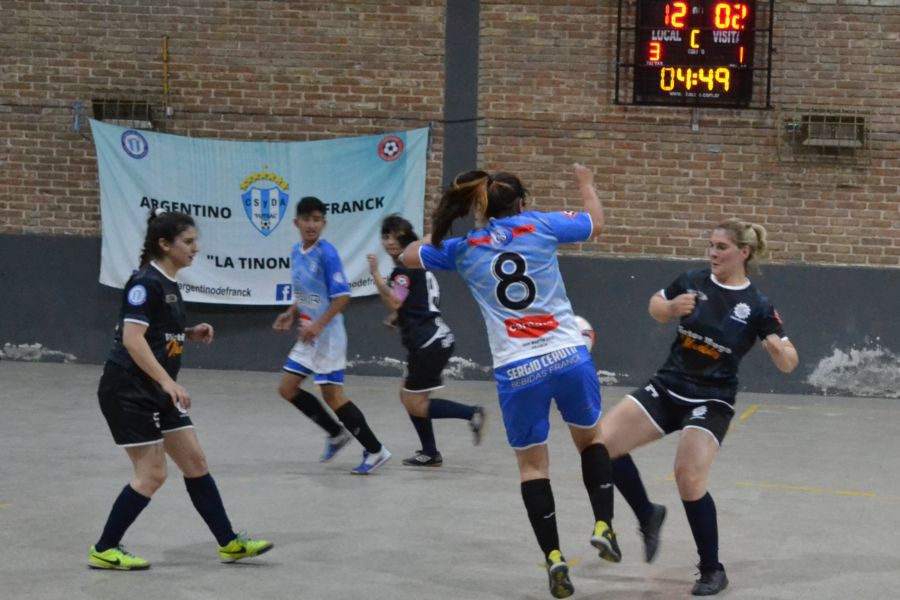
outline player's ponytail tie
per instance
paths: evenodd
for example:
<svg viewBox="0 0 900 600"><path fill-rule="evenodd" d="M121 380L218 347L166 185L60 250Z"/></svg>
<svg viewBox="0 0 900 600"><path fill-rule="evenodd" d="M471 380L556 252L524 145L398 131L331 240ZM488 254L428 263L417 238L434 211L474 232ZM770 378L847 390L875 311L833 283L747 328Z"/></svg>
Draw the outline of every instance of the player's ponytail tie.
<svg viewBox="0 0 900 600"><path fill-rule="evenodd" d="M162 215L166 213L166 211L161 208L157 208L153 210L153 216L157 218L162 216Z"/></svg>

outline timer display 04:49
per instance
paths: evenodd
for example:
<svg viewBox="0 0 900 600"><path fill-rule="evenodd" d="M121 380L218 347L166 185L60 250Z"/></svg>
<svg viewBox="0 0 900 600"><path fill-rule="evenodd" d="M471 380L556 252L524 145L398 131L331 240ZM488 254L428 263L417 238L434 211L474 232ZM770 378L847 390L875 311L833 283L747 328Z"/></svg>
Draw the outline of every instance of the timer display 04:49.
<svg viewBox="0 0 900 600"><path fill-rule="evenodd" d="M752 98L754 41L755 1L729 2L722 0L637 0L635 47L634 103L639 104L735 106L748 106Z"/></svg>

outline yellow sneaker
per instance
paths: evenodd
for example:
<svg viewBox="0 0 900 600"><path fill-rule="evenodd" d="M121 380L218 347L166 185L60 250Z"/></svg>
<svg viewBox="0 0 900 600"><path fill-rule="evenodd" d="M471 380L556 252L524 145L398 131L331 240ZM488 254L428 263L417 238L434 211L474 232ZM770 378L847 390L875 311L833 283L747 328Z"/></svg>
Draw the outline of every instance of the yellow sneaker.
<svg viewBox="0 0 900 600"><path fill-rule="evenodd" d="M90 547L88 562L89 567L99 569L126 570L144 570L149 568L150 564L147 560L133 555L126 551L124 546L120 545L116 547L108 549L102 552L98 552L94 546Z"/></svg>
<svg viewBox="0 0 900 600"><path fill-rule="evenodd" d="M273 543L263 540L254 540L241 533L234 539L225 546L218 546L218 552L222 562L234 562L242 559L260 555L268 551L273 547Z"/></svg>
<svg viewBox="0 0 900 600"><path fill-rule="evenodd" d="M595 525L593 535L590 541L591 545L598 549L600 558L612 562L617 563L621 561L622 555L616 540L616 534L608 524L602 520L598 520Z"/></svg>
<svg viewBox="0 0 900 600"><path fill-rule="evenodd" d="M564 558L559 550L552 550L546 560L549 579L549 587L551 595L555 598L566 598L570 596L574 593L574 587L569 578L568 574L569 570Z"/></svg>

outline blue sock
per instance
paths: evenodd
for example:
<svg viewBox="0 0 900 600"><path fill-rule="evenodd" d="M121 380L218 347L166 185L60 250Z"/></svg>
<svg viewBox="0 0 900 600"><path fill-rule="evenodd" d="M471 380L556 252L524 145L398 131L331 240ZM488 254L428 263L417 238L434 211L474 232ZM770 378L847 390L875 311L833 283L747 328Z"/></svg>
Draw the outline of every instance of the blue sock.
<svg viewBox="0 0 900 600"><path fill-rule="evenodd" d="M214 480L211 475L208 473L200 477L192 478L184 478L186 487L193 504L212 532L220 546L225 546L236 537L226 513L222 500Z"/></svg>
<svg viewBox="0 0 900 600"><path fill-rule="evenodd" d="M682 501L684 506L687 517L697 548L700 559L700 568L719 568L718 549L717 514L715 504L708 491L703 497L695 501Z"/></svg>
<svg viewBox="0 0 900 600"><path fill-rule="evenodd" d="M632 509L639 522L643 523L652 516L653 508L640 477L640 474L630 455L627 454L611 461L613 477L615 485Z"/></svg>
<svg viewBox="0 0 900 600"><path fill-rule="evenodd" d="M471 420L475 412L475 406L465 405L449 400L434 398L430 400L428 411L428 417L432 419L456 419Z"/></svg>
<svg viewBox="0 0 900 600"><path fill-rule="evenodd" d="M126 531L150 502L150 498L140 494L129 485L124 487L115 501L110 512L99 541L95 544L95 548L99 553L119 545Z"/></svg>
<svg viewBox="0 0 900 600"><path fill-rule="evenodd" d="M431 419L426 417L420 417L409 415L415 429L422 445L422 452L430 456L434 456L438 453Z"/></svg>

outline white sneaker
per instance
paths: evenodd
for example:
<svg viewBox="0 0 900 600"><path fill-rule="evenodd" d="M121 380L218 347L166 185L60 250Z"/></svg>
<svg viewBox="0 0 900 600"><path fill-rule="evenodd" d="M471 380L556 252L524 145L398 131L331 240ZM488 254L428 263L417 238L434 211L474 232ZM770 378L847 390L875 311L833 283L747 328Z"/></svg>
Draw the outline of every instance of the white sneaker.
<svg viewBox="0 0 900 600"><path fill-rule="evenodd" d="M366 451L363 452L363 459L362 463L351 471L354 474L366 475L372 472L384 464L391 459L392 455L388 449L382 445L381 450L377 453L371 454Z"/></svg>
<svg viewBox="0 0 900 600"><path fill-rule="evenodd" d="M333 437L326 437L325 447L321 456L320 457L320 462L328 462L346 445L351 441L352 437L350 433L346 429L342 429L341 433Z"/></svg>

